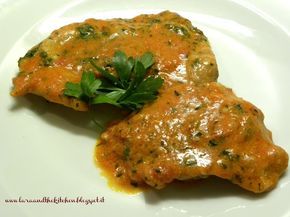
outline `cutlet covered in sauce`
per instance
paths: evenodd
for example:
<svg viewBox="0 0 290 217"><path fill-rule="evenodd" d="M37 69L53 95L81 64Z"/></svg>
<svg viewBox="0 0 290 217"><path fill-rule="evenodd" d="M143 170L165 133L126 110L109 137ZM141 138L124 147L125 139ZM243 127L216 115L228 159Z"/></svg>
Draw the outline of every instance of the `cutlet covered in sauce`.
<svg viewBox="0 0 290 217"><path fill-rule="evenodd" d="M258 193L270 190L275 186L279 178L286 168L288 163L288 155L283 149L273 144L271 133L266 128L263 122L263 114L257 107L233 94L232 90L225 87L215 82L211 82L200 85L184 84L174 85L162 92L156 101L147 105L139 112L130 116L124 120L106 130L102 135L96 150L99 164L112 174L119 185L143 186L146 184L158 189L162 188L175 180L184 180L202 178L214 176L229 180L245 189Z"/></svg>
<svg viewBox="0 0 290 217"><path fill-rule="evenodd" d="M217 64L209 43L203 32L192 26L191 22L175 13L166 11L158 14L148 15L141 15L131 19L117 19L103 20L89 19L82 23L71 24L54 31L49 37L28 51L26 55L19 60L19 73L13 80L14 87L11 94L15 96L21 96L29 93L39 95L52 102L61 104L79 111L86 111L89 106L76 98L68 97L63 94L66 82L79 82L84 71L92 71L96 73L96 78L101 75L93 70L88 60L93 58L97 64L106 68L111 69L111 59L115 52L121 50L129 56L137 57L148 51L154 54L155 62L147 74L161 76L164 81L156 100L145 105L142 109L132 113L124 119L107 128L102 134L96 149L96 159L99 165L114 182L121 186L151 186L158 189L162 188L175 180L186 180L216 176L230 181L247 190L258 193L267 191L275 187L280 177L288 166L288 154L281 148L273 143L271 133L263 123L264 117L262 112L252 104L236 96L231 89L225 87L217 82L218 74Z"/></svg>
<svg viewBox="0 0 290 217"><path fill-rule="evenodd" d="M131 19L119 19L103 20L89 19L82 23L74 23L63 27L55 31L46 39L26 53L26 55L19 60L19 73L13 80L14 87L11 94L14 96L22 96L29 93L39 95L49 101L71 107L76 110L85 111L88 109L88 105L81 101L73 98L68 97L63 94L66 82L79 82L84 71L94 71L88 60L94 58L99 66L110 67L112 57L116 50L121 50L129 56L139 56L148 51L154 53L155 64L151 69L151 74L158 74L164 78L166 82L165 86L170 85L173 81L182 82L186 71L196 71L196 73L190 73L194 80L203 82L216 80L218 76L216 62L213 54L208 45L207 38L203 35L201 31L193 27L189 21L174 13L168 12L164 12L156 15L141 15Z"/></svg>

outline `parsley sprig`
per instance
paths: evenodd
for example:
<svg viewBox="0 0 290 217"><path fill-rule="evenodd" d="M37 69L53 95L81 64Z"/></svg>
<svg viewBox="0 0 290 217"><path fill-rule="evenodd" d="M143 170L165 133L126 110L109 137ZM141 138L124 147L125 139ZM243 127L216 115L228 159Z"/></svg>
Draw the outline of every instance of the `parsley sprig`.
<svg viewBox="0 0 290 217"><path fill-rule="evenodd" d="M140 109L145 104L157 98L158 90L163 85L163 79L160 77L150 76L146 77L146 72L154 63L153 55L149 52L144 53L141 57L134 58L132 57L127 57L126 54L121 51L116 51L112 60L112 65L114 68L116 76L104 68L97 65L93 59L89 60L91 64L102 76L101 78L96 78L95 73L90 71L83 72L80 83L67 82L65 86L64 95L77 98L90 104L102 104L107 103L118 107L127 108L133 110Z"/></svg>

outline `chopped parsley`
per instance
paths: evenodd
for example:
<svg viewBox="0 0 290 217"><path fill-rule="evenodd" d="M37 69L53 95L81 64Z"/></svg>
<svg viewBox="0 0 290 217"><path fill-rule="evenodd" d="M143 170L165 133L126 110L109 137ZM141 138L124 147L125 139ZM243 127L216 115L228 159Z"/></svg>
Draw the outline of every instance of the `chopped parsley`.
<svg viewBox="0 0 290 217"><path fill-rule="evenodd" d="M93 26L92 26L88 24L84 24L84 25L78 27L77 29L79 33L79 35L81 39L91 39L96 37L96 32Z"/></svg>

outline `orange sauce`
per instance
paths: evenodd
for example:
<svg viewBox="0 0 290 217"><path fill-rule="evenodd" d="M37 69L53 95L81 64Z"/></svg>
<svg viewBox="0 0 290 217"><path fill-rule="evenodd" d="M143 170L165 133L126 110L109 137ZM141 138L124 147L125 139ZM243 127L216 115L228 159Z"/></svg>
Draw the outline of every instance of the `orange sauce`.
<svg viewBox="0 0 290 217"><path fill-rule="evenodd" d="M147 184L155 188L160 189L177 179L183 180L213 175L230 180L244 188L254 192L261 192L274 188L281 174L287 169L288 157L284 150L274 145L270 133L265 127L263 121L263 114L251 104L235 96L231 90L224 87L216 82L218 75L216 61L206 38L201 31L193 27L189 20L183 18L176 14L167 11L156 15L141 15L132 19L123 19L101 20L89 19L82 23L71 24L54 31L48 38L32 49L19 61L19 75L13 79L14 88L11 94L16 97L30 93L42 96L49 101L61 104L85 112L89 106L83 102L64 96L63 91L67 82L79 82L84 71L93 70L87 59L94 58L100 66L110 67L110 60L116 50L120 50L133 57L139 56L148 51L154 54L155 63L151 68L149 73L162 76L164 83L159 92L159 97L152 103L147 105L140 111L106 130L102 135L95 149L94 161L108 180L109 186L116 191L124 192L132 194L141 192L145 189Z"/></svg>
<svg viewBox="0 0 290 217"><path fill-rule="evenodd" d="M101 176L105 177L106 181L107 179L108 186L114 191L129 194L137 194L142 192L149 189L148 188L148 187L144 185L145 186L140 186L136 187L130 184L130 183L127 179L126 181L122 180L116 178L114 174L110 169L105 166L107 164L103 164L98 161L98 160L102 154L102 153L98 148L99 140L97 140L94 151L94 163L96 166L100 171Z"/></svg>

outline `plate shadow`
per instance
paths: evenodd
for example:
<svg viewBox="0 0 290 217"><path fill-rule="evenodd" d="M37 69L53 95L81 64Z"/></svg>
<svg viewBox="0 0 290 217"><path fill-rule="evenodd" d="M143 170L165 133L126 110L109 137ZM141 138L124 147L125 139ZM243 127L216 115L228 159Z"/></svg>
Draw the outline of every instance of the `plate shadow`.
<svg viewBox="0 0 290 217"><path fill-rule="evenodd" d="M10 109L10 111L16 112L23 109L28 109L34 113L37 117L41 119L46 123L55 127L63 129L73 134L88 136L88 137L96 139L111 121L120 119L124 116L123 111L115 107L106 105L102 105L96 106L89 111L85 112L76 111L70 108L54 103L49 102L42 98L38 96L32 95L27 95L23 97L16 97L15 102Z"/></svg>

